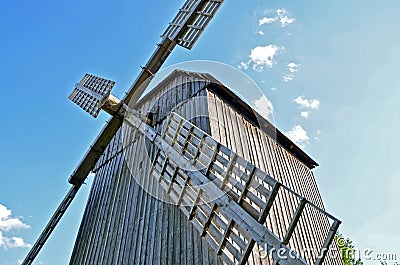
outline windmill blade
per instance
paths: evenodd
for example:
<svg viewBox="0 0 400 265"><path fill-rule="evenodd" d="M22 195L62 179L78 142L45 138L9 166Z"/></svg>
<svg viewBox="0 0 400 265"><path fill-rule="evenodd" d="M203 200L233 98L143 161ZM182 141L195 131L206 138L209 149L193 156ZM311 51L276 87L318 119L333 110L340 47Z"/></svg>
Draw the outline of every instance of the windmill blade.
<svg viewBox="0 0 400 265"><path fill-rule="evenodd" d="M160 151L155 159L152 174L188 218L227 264L245 264L256 242L265 249L266 253L270 253L270 249L284 249L288 260L282 260L273 255L274 261L283 264L308 264L301 258L293 258L288 254L291 250L288 244L306 206L314 208L333 221L314 264L321 264L338 228L340 221L274 179L218 142L201 130L175 113L171 113L159 145ZM283 189L299 199L296 211L292 216L287 216L291 221L284 237L280 238L264 225L267 217L279 191ZM204 185L207 181L215 185ZM168 172L176 172L172 176ZM203 201L203 205L199 204L199 200Z"/></svg>
<svg viewBox="0 0 400 265"><path fill-rule="evenodd" d="M175 113L170 114L166 127L162 135L158 134L151 126L146 123L146 118L135 110L122 104L117 115L125 119L126 124L136 129L148 138L159 150L155 158L150 176L154 177L170 198L182 211L226 264L245 264L256 242L268 253L272 253L273 262L285 265L304 265L308 264L304 259L296 254L288 245L306 206L311 207L318 211L332 222L325 237L318 256L313 263L317 265L321 265L337 230L340 225L340 221L292 190L288 188L235 153L215 140L197 127ZM266 219L280 190L284 190L297 198L298 205L296 211L286 217L291 220L283 239L272 232L265 224Z"/></svg>
<svg viewBox="0 0 400 265"><path fill-rule="evenodd" d="M95 118L97 117L101 109L98 106L100 100L104 97L109 95L116 82L109 80L89 74L85 74L79 83L76 84L75 89L71 93L68 98L79 106Z"/></svg>
<svg viewBox="0 0 400 265"><path fill-rule="evenodd" d="M34 260L56 226L61 219L68 207L71 203L78 191L81 186L72 186L65 197L58 207L50 220L41 234L38 239L32 247L28 254L24 260L21 264L24 265L31 265Z"/></svg>
<svg viewBox="0 0 400 265"><path fill-rule="evenodd" d="M194 45L197 41L202 33L218 10L223 2L223 0L200 1L192 0L186 2L177 15L170 24L170 25L162 35L163 38L168 38L172 40L177 39L177 44L187 49L191 50ZM181 34L181 29L186 27L186 31ZM193 14L196 16L189 16L186 14Z"/></svg>

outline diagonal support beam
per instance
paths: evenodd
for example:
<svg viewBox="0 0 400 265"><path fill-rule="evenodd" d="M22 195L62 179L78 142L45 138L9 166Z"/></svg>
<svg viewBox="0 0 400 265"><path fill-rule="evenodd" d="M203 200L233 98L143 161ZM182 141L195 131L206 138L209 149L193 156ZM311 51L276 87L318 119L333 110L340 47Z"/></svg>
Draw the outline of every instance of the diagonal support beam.
<svg viewBox="0 0 400 265"><path fill-rule="evenodd" d="M39 252L44 245L46 241L54 230L56 226L65 212L79 190L80 186L73 186L68 192L64 199L56 210L49 222L35 243L22 263L22 265L28 265L32 264L32 263Z"/></svg>

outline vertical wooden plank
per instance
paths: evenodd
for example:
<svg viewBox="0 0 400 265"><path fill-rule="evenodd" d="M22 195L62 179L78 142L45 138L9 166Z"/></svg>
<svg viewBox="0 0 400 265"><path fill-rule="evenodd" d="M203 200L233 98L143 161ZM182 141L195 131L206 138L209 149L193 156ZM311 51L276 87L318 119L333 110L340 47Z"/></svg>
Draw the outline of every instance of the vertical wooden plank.
<svg viewBox="0 0 400 265"><path fill-rule="evenodd" d="M309 219L309 217L304 216L301 221L299 225L306 224L306 230L304 234L303 235L304 238L308 238L305 241L310 249L315 249L316 247L315 243L313 242L314 240L310 236L311 230L309 229L312 229L310 225L311 223ZM282 150L280 149L276 149L276 151L277 157L281 157L282 153ZM285 184L287 185L290 185L289 180L286 180L284 181L289 184ZM302 193L299 194L304 194L304 192L301 188Z"/></svg>
<svg viewBox="0 0 400 265"><path fill-rule="evenodd" d="M187 222L186 221L187 235L186 245L187 253L186 265L200 264L198 263L194 263L196 262L195 260L193 248L194 248L194 240L198 240L193 238L193 226Z"/></svg>
<svg viewBox="0 0 400 265"><path fill-rule="evenodd" d="M185 216L182 214L180 214L179 223L180 221L181 232L180 243L181 247L180 264L188 264L187 259L187 255L188 251L186 242L187 234L187 226L185 223L187 222Z"/></svg>
<svg viewBox="0 0 400 265"><path fill-rule="evenodd" d="M233 117L231 109L222 99L221 102L221 110L223 117L223 123L226 133L226 139L227 137L226 146L229 148L234 152L237 153L237 143L234 142L234 132L232 124L232 119Z"/></svg>
<svg viewBox="0 0 400 265"><path fill-rule="evenodd" d="M202 264L206 265L210 264L210 261L208 255L208 244L205 238L204 237L200 237L201 239L202 256L203 263Z"/></svg>
<svg viewBox="0 0 400 265"><path fill-rule="evenodd" d="M85 247L82 243L89 238L89 234L87 232L86 227L89 222L94 219L94 215L90 213L95 210L95 200L89 200L86 206L84 214L73 251L73 253L78 253L78 255L72 255L70 262L72 264L81 264L81 258L85 256L81 255L84 253ZM105 180L105 178L102 178L103 172L109 168L103 167L96 174L97 177L95 177L89 196L91 198L97 198L101 189L101 185Z"/></svg>
<svg viewBox="0 0 400 265"><path fill-rule="evenodd" d="M113 204L113 208L110 215L109 222L108 234L105 242L105 246L109 245L113 245L114 247L108 254L103 256L102 261L103 263L107 263L111 260L115 259L114 254L115 256L120 246L117 243L117 237L119 233L120 216L123 215L123 211L121 211L122 204L121 202L126 193L124 188L126 185L127 178L125 177L126 171L126 167L122 165L120 171L118 179L119 179L116 185L116 193L114 198L112 202Z"/></svg>
<svg viewBox="0 0 400 265"><path fill-rule="evenodd" d="M127 221L127 225L126 234L127 232L126 241L126 246L123 253L122 258L122 264L127 264L131 261L130 256L130 250L135 239L135 235L134 234L136 222L140 217L139 216L138 207L136 207L136 204L139 199L141 195L141 190L139 186L136 181L137 180L133 180L132 184L133 186L133 192L132 199L134 207L132 207L128 209L129 213L129 218ZM133 156L136 157L136 152L140 151L137 148L137 144L135 144L131 149L135 151L134 152ZM130 169L133 173L133 165L131 165ZM128 177L133 178L131 175Z"/></svg>
<svg viewBox="0 0 400 265"><path fill-rule="evenodd" d="M121 160L118 155L115 159L116 163L114 167L110 168L111 173L106 176L109 180L107 183L107 186L102 188L102 194L100 198L99 209L95 216L96 216L94 221L97 225L91 233L91 239L93 243L92 249L87 249L86 259L87 259L86 263L89 264L95 261L100 258L98 254L100 251L103 242L98 239L105 240L102 236L105 232L105 228L107 225L107 217L108 209L105 208L104 205L108 205L111 197L112 197L112 192L115 186L115 184L120 165L121 165Z"/></svg>
<svg viewBox="0 0 400 265"><path fill-rule="evenodd" d="M211 91L207 90L207 101L209 117L210 129L210 135L216 139L220 139L219 131L218 118L216 110L215 100L214 95Z"/></svg>
<svg viewBox="0 0 400 265"><path fill-rule="evenodd" d="M233 111L231 111L231 121L232 125L231 125L233 130L231 136L234 140L234 144L236 145L236 152L239 156L244 157L243 145L241 144L242 142L241 134L240 133L239 128L241 125L242 124L238 124L237 113Z"/></svg>
<svg viewBox="0 0 400 265"><path fill-rule="evenodd" d="M144 206L145 212L143 216L142 225L139 236L140 238L140 243L138 249L140 249L139 259L141 264L145 264L147 255L147 240L149 236L149 231L151 231L150 225L151 223L152 205L151 203L152 199L151 195L147 192L151 183L153 179L147 175L149 174L144 174L144 172L149 172L151 162L148 158L148 154L146 154L140 158L144 160L142 160L142 168L139 168L138 173L143 180L144 178L144 183L143 185L145 197ZM144 150L147 150L148 146L151 143L144 141ZM141 160L137 161L138 162Z"/></svg>
<svg viewBox="0 0 400 265"><path fill-rule="evenodd" d="M306 249L306 245L304 243L301 239L305 237L307 232L305 229L304 222L305 221L301 220L294 235L294 240L297 244L297 249ZM286 158L288 157L283 157L287 165L287 169L288 173L291 177L289 181L289 186L291 186L295 188L295 190L301 190L298 181L299 176L294 172L293 173L293 169L288 162L289 162ZM303 191L299 192L302 193L302 192Z"/></svg>
<svg viewBox="0 0 400 265"><path fill-rule="evenodd" d="M107 263L109 258L112 258L115 250L115 248L110 249L105 247L111 243L115 247L114 237L116 234L116 228L115 224L119 213L119 206L120 206L119 202L122 191L121 188L121 183L123 183L125 178L123 176L123 160L120 166L114 183L112 192L112 196L110 200L111 208L110 206L105 218L107 222L105 230L104 238L100 248L100 255L95 256L100 258L101 263Z"/></svg>
<svg viewBox="0 0 400 265"><path fill-rule="evenodd" d="M291 174L288 170L285 163L284 157L282 157L282 153L280 149L277 149L275 153L277 158L280 162L279 163L279 168L282 176L283 182L286 186L291 186L293 176ZM290 218L288 218L290 223L291 221L294 213L296 208L297 208L299 203L300 203L298 198L296 198L285 190L282 195L286 201L286 207L290 209L285 214ZM284 232L287 233L287 231Z"/></svg>
<svg viewBox="0 0 400 265"><path fill-rule="evenodd" d="M174 225L173 223L174 229L175 238L174 241L174 264L180 264L181 260L182 252L181 238L182 234L181 225L180 221L182 213L178 207L176 205L175 208L175 212Z"/></svg>

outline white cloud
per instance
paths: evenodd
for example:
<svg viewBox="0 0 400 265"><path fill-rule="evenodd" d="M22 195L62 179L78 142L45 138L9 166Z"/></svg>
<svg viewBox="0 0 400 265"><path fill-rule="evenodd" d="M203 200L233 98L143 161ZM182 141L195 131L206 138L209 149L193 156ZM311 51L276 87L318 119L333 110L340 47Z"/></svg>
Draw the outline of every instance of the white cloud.
<svg viewBox="0 0 400 265"><path fill-rule="evenodd" d="M254 64L255 66L260 67L264 66L272 67L274 63L274 58L280 48L275 45L268 45L266 46L258 46L253 49L252 50L249 57Z"/></svg>
<svg viewBox="0 0 400 265"><path fill-rule="evenodd" d="M294 75L292 74L288 74L290 75L286 75L282 77L282 81L284 82L288 82L293 80L294 79Z"/></svg>
<svg viewBox="0 0 400 265"><path fill-rule="evenodd" d="M264 34L265 33L261 30L257 32L258 35L263 36Z"/></svg>
<svg viewBox="0 0 400 265"><path fill-rule="evenodd" d="M294 73L298 71L299 64L293 63L295 62L291 62L286 64L287 68L290 74L288 74L282 77L282 81L284 82L288 82L293 80L294 78Z"/></svg>
<svg viewBox="0 0 400 265"><path fill-rule="evenodd" d="M309 112L307 111L302 111L301 114L301 116L307 119L309 115Z"/></svg>
<svg viewBox="0 0 400 265"><path fill-rule="evenodd" d="M0 231L0 247L6 250L8 249L15 248L30 248L31 246L31 245L26 243L21 237L11 237L11 238L4 236L2 231Z"/></svg>
<svg viewBox="0 0 400 265"><path fill-rule="evenodd" d="M285 9L277 9L276 12L278 16L279 21L282 27L284 27L290 24L294 23L295 19L293 18L289 18L287 14L288 14L288 11Z"/></svg>
<svg viewBox="0 0 400 265"><path fill-rule="evenodd" d="M1 204L0 205L0 230L3 231L8 231L12 229L30 228L28 227L30 226L24 223L23 223L19 217L12 217L12 211L8 209L7 208L7 207Z"/></svg>
<svg viewBox="0 0 400 265"><path fill-rule="evenodd" d="M289 18L288 13L289 12L285 9L278 9L275 11L276 15L272 17L264 17L260 19L259 18L258 24L259 22L259 26L261 26L265 24L270 24L274 22L279 22L283 28L290 24L294 23L295 19L293 18Z"/></svg>
<svg viewBox="0 0 400 265"><path fill-rule="evenodd" d="M295 62L291 62L287 64L287 69L288 69L290 73L294 73L298 71L299 64L293 63Z"/></svg>
<svg viewBox="0 0 400 265"><path fill-rule="evenodd" d="M8 237L2 234L13 229L18 229L29 228L30 226L22 222L21 217L12 217L12 211L5 206L0 203L0 248L8 249L13 248L28 248L32 246L24 242L23 238L19 237Z"/></svg>
<svg viewBox="0 0 400 265"><path fill-rule="evenodd" d="M263 95L258 99L254 100L253 103L255 110L263 116L263 117L268 119L273 112L274 107L273 106L271 102Z"/></svg>
<svg viewBox="0 0 400 265"><path fill-rule="evenodd" d="M279 51L284 49L283 47L279 47L275 45L271 44L270 45L262 46L257 46L251 50L249 57L250 58L248 62L241 62L239 66L237 66L241 69L247 69L251 63L253 65L252 69L258 72L262 72L266 66L271 68L276 62L275 63L274 58L278 53Z"/></svg>
<svg viewBox="0 0 400 265"><path fill-rule="evenodd" d="M300 96L293 100L295 102L303 108L313 109L315 110L319 108L320 102L318 99L305 99L303 95Z"/></svg>
<svg viewBox="0 0 400 265"><path fill-rule="evenodd" d="M270 24L276 21L277 21L278 18L277 17L273 17L269 18L270 17L263 17L265 18L261 18L259 21L259 26L261 26L265 24Z"/></svg>
<svg viewBox="0 0 400 265"><path fill-rule="evenodd" d="M320 140L318 136L321 135L321 130L317 130L316 133L317 136L314 137L315 140L319 142Z"/></svg>
<svg viewBox="0 0 400 265"><path fill-rule="evenodd" d="M12 217L12 211L5 206L1 204L0 205L0 230L3 231L8 231L12 229L16 229L29 228L29 225L23 223L19 217Z"/></svg>
<svg viewBox="0 0 400 265"><path fill-rule="evenodd" d="M301 148L303 148L308 144L309 140L309 138L307 132L303 129L301 125L295 125L292 129L286 132L285 135L290 139L297 145Z"/></svg>

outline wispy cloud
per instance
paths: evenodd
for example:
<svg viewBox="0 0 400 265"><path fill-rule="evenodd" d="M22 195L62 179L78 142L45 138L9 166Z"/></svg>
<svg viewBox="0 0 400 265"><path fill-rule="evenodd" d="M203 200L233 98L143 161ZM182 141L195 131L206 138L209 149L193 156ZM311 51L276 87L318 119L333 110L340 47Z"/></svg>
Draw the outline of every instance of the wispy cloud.
<svg viewBox="0 0 400 265"><path fill-rule="evenodd" d="M316 137L315 135L314 139L319 142L320 141L319 136L320 134L321 136L321 130L317 130L316 133Z"/></svg>
<svg viewBox="0 0 400 265"><path fill-rule="evenodd" d="M283 82L288 82L293 80L294 79L294 75L293 74L289 74L282 77L282 79Z"/></svg>
<svg viewBox="0 0 400 265"><path fill-rule="evenodd" d="M298 104L300 107L301 111L300 116L306 118L306 119L309 117L310 111L314 111L318 109L319 109L320 103L321 102L317 99L307 99L302 95L294 99L294 102Z"/></svg>
<svg viewBox="0 0 400 265"><path fill-rule="evenodd" d="M295 19L293 18L289 18L288 15L288 11L285 9L277 9L276 12L279 18L279 21L282 27L284 27L290 24L294 23Z"/></svg>
<svg viewBox="0 0 400 265"><path fill-rule="evenodd" d="M318 109L320 105L320 101L317 99L307 99L302 95L293 100L297 103L297 104L303 108L307 109L311 109L316 110Z"/></svg>
<svg viewBox="0 0 400 265"><path fill-rule="evenodd" d="M293 62L289 62L291 63L287 63L286 66L289 73L290 74L287 74L282 77L282 81L284 82L288 82L293 80L295 75L293 74L296 72L298 72L298 69L300 65Z"/></svg>
<svg viewBox="0 0 400 265"><path fill-rule="evenodd" d="M259 19L259 26L261 26L265 24L270 24L276 21L277 21L278 18L276 17L266 17Z"/></svg>
<svg viewBox="0 0 400 265"><path fill-rule="evenodd" d="M23 223L21 219L17 217L12 217L12 211L5 206L1 204L0 205L0 230L3 231L8 231L12 229L16 229L29 228L29 225Z"/></svg>
<svg viewBox="0 0 400 265"><path fill-rule="evenodd" d="M305 118L307 119L309 115L309 112L307 111L302 111L300 115Z"/></svg>
<svg viewBox="0 0 400 265"><path fill-rule="evenodd" d="M290 24L294 23L295 19L288 16L288 11L285 9L276 9L275 11L275 15L271 17L264 17L260 19L259 18L258 24L259 22L259 26L261 26L265 24L270 24L275 22L279 22L282 27L285 27Z"/></svg>
<svg viewBox="0 0 400 265"><path fill-rule="evenodd" d="M309 137L307 133L303 128L301 125L295 125L292 129L286 132L285 135L290 139L297 145L301 148L304 148L309 142Z"/></svg>
<svg viewBox="0 0 400 265"><path fill-rule="evenodd" d="M31 245L26 243L23 238L19 237L11 237L11 238L4 236L2 231L0 231L0 247L1 247L6 250L8 249L17 248L30 248L31 246Z"/></svg>
<svg viewBox="0 0 400 265"><path fill-rule="evenodd" d="M284 49L283 47L279 47L275 45L271 44L270 45L262 46L257 46L251 50L249 57L249 60L246 62L241 62L239 66L237 66L241 69L248 69L249 65L253 64L253 70L260 72L264 71L265 67L267 67L271 68L276 63L274 59L275 57L279 52L280 51Z"/></svg>
<svg viewBox="0 0 400 265"><path fill-rule="evenodd" d="M273 112L274 107L273 106L271 102L263 95L258 99L254 100L253 103L255 110L259 113L265 118L269 119Z"/></svg>
<svg viewBox="0 0 400 265"><path fill-rule="evenodd" d="M257 33L258 35L263 36L264 34L265 33L261 30L260 29Z"/></svg>
<svg viewBox="0 0 400 265"><path fill-rule="evenodd" d="M5 206L0 203L0 247L5 249L16 248L20 248L31 247L31 245L24 242L23 238L19 237L8 237L3 234L3 232L7 232L13 229L25 229L31 227L22 221L20 217L16 217L12 216L12 211Z"/></svg>
<svg viewBox="0 0 400 265"><path fill-rule="evenodd" d="M288 69L290 73L294 73L298 71L298 68L300 65L293 62L291 62L287 64L287 69Z"/></svg>

